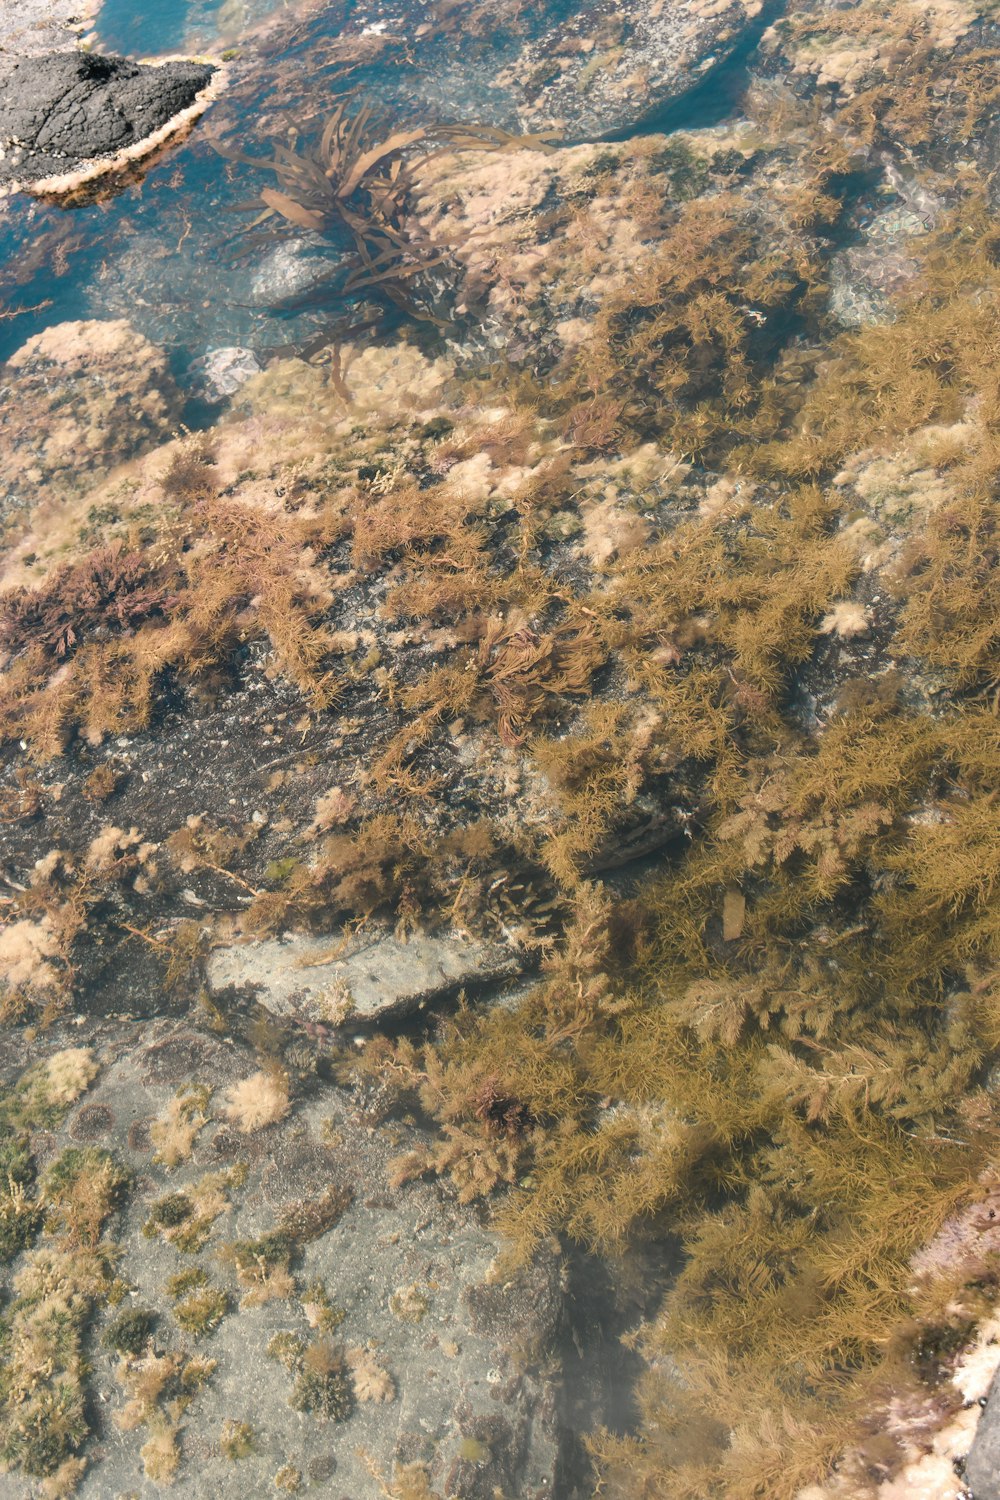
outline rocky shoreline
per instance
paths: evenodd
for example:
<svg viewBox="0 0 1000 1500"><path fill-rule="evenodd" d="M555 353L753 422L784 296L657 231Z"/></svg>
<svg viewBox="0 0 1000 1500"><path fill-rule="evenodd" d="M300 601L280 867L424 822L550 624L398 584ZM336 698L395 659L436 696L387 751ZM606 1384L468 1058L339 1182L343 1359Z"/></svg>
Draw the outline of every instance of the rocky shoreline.
<svg viewBox="0 0 1000 1500"><path fill-rule="evenodd" d="M0 8L0 54L6 58L32 56L87 42L93 38L92 24L100 7L100 0L18 0L18 4L7 4Z"/></svg>
<svg viewBox="0 0 1000 1500"><path fill-rule="evenodd" d="M280 299L306 248L354 223L358 305L306 349L208 351L220 383L197 431L182 426L189 392L143 321L181 247L118 267L121 316L58 321L28 337L0 370L0 1237L0 1486L17 1498L316 1493L353 1500L562 1500L684 1493L727 1500L953 1500L996 1495L993 1399L972 1441L997 1360L997 928L994 922L999 419L991 327L1000 302L989 158L993 20L939 6L916 25L912 9L814 6L777 20L755 53L738 116L704 128L567 144L641 119L747 34L754 6L629 4L572 17L490 8L505 37L504 119L468 137L329 127L322 181L306 130L268 160L235 161L273 238L258 250L260 297ZM475 6L436 8L437 41L468 28L452 74L411 76L398 38L367 15L330 41L329 68L385 67L386 98L427 101L454 88L450 118L470 118L490 53L472 46ZM94 107L109 153L204 84L205 70L141 69L71 52L73 78L142 90L142 109ZM315 12L287 21L268 133L293 107Z"/></svg>

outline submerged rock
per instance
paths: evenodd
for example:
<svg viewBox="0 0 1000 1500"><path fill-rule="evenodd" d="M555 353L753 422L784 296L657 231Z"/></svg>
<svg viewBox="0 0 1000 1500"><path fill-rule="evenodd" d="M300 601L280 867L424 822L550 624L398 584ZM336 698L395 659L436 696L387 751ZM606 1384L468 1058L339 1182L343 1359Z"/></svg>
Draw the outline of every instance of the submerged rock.
<svg viewBox="0 0 1000 1500"><path fill-rule="evenodd" d="M830 259L830 311L845 327L858 327L895 316L894 307L903 291L916 280L920 272L919 239L939 224L946 210L947 183L943 176L904 174L885 152L879 162L883 174L876 193L889 199L884 205L863 198L850 223L851 242L835 252Z"/></svg>
<svg viewBox="0 0 1000 1500"><path fill-rule="evenodd" d="M926 231L925 221L908 206L893 206L871 216L862 229L860 243L841 250L830 258L830 311L846 327L858 327L890 317L893 299L913 281L919 270L919 261L906 252L914 237Z"/></svg>
<svg viewBox="0 0 1000 1500"><path fill-rule="evenodd" d="M407 4L388 15L380 7L314 3L296 6L284 19L277 0L229 0L221 6L208 0L191 0L183 25L187 45L264 47L268 78L282 72L291 37L297 50L307 35L325 52L333 39L338 59L352 68L370 70L381 102L390 114L415 107L443 120L484 121L516 130L551 129L577 140L626 130L698 85L763 30L762 0L596 0L584 7L548 0L527 7L522 0L449 0L446 5ZM298 64L281 82L289 104L309 72ZM120 22L106 34L126 50L133 23Z"/></svg>
<svg viewBox="0 0 1000 1500"><path fill-rule="evenodd" d="M123 319L103 322L83 321L56 325L28 340L0 370L0 504L26 503L54 482L85 487L110 468L164 439L179 416L183 402L162 352Z"/></svg>
<svg viewBox="0 0 1000 1500"><path fill-rule="evenodd" d="M965 1477L970 1488L977 1500L1000 1500L1000 1377L995 1377L976 1429L975 1437L965 1465Z"/></svg>
<svg viewBox="0 0 1000 1500"><path fill-rule="evenodd" d="M257 988L261 1003L274 1014L318 1023L361 1022L404 1016L467 986L497 982L518 974L522 965L510 949L457 934L415 934L406 942L389 933L351 939L338 932L321 937L294 936L216 950L208 962L208 981L216 990L231 986Z"/></svg>
<svg viewBox="0 0 1000 1500"><path fill-rule="evenodd" d="M5 69L0 107L0 188L62 180L86 165L107 162L132 153L192 107L209 84L215 70L212 65L178 60L157 66L142 65L123 58L80 52L61 52L21 58Z"/></svg>
<svg viewBox="0 0 1000 1500"><path fill-rule="evenodd" d="M318 235L307 240L297 239L279 244L262 256L254 269L246 297L252 306L262 308L275 307L287 300L303 296L323 283L336 268L343 256L325 244Z"/></svg>
<svg viewBox="0 0 1000 1500"><path fill-rule="evenodd" d="M59 1053L63 1073L73 1063L82 1076L66 1094L75 1103L39 1147L48 1161L108 1152L129 1172L115 1225L118 1285L130 1289L123 1303L94 1307L85 1388L92 1399L86 1469L75 1459L79 1500L152 1491L151 1482L168 1483L177 1497L233 1497L302 1491L333 1496L373 1496L395 1481L424 1474L430 1492L468 1500L498 1492L530 1500L560 1492L559 1368L566 1309L559 1258L546 1249L517 1275L495 1275L500 1239L471 1206L427 1183L394 1186L393 1158L425 1139L418 1129L382 1125L374 1101L306 1074L281 1086L282 1109L265 1109L268 1085L251 1048L180 1023L75 1029L73 1051ZM20 1068L9 1042L0 1056L6 1080Z"/></svg>
<svg viewBox="0 0 1000 1500"><path fill-rule="evenodd" d="M212 349L190 366L191 373L210 401L221 401L233 394L250 379L261 373L262 367L253 351L239 346Z"/></svg>
<svg viewBox="0 0 1000 1500"><path fill-rule="evenodd" d="M683 0L667 5L642 0L606 2L573 9L565 19L557 14L537 42L527 48L497 81L507 84L518 106L521 121L533 129L549 122L561 124L568 137L577 139L623 131L685 93L732 52L748 32L761 11L761 0Z"/></svg>
<svg viewBox="0 0 1000 1500"><path fill-rule="evenodd" d="M564 140L577 141L626 132L698 86L739 49L749 48L763 27L762 0L596 0L584 7L548 0L528 7L519 0L450 0L446 6L401 7L403 14L378 23L367 7L345 8L336 39L339 57L375 82L381 106L389 113L418 111L421 117L488 124L522 132L552 131ZM324 5L307 24L317 44L324 46L333 9ZM279 54L292 28L302 31L299 15L268 42ZM290 75L285 81L293 96L299 81Z"/></svg>

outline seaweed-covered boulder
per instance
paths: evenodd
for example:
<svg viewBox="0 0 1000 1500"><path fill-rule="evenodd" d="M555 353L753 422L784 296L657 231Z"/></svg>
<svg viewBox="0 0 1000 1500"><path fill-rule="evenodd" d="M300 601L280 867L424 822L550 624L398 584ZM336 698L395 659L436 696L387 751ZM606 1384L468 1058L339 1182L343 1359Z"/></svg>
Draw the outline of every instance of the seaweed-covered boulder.
<svg viewBox="0 0 1000 1500"><path fill-rule="evenodd" d="M135 150L195 104L215 71L211 65L178 60L157 66L139 64L123 58L74 51L19 58L0 75L0 188L64 178L85 164L109 161Z"/></svg>
<svg viewBox="0 0 1000 1500"><path fill-rule="evenodd" d="M72 487L91 485L95 476L165 438L180 415L182 402L164 354L123 320L74 322L56 325L29 339L0 370L0 504L5 512L27 503L54 482Z"/></svg>

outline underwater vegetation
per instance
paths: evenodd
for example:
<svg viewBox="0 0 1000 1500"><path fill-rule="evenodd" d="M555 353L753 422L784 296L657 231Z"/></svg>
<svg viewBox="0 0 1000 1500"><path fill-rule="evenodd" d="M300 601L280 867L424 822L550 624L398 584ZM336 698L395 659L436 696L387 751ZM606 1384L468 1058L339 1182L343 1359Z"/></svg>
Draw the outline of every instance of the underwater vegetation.
<svg viewBox="0 0 1000 1500"><path fill-rule="evenodd" d="M318 1420L340 1422L348 1419L354 1410L355 1400L354 1390L343 1354L328 1338L311 1343L302 1354L290 1401L297 1411L313 1413Z"/></svg>
<svg viewBox="0 0 1000 1500"><path fill-rule="evenodd" d="M87 1464L79 1451L89 1432L84 1384L86 1370L85 1343L89 1323L97 1305L109 1295L116 1263L112 1247L101 1238L106 1224L127 1187L126 1175L107 1151L94 1147L64 1149L36 1178L27 1131L56 1124L98 1071L89 1049L64 1049L26 1071L3 1099L3 1116L12 1141L3 1211L3 1237L8 1259L23 1250L0 1328L4 1357L0 1393L0 1463L45 1480L44 1493L56 1496L71 1492Z"/></svg>
<svg viewBox="0 0 1000 1500"><path fill-rule="evenodd" d="M764 480L751 503L733 493L612 565L602 594L587 598L601 637L627 660L632 681L659 710L674 760L701 767L698 836L625 905L547 850L571 895L574 919L541 984L516 1010L462 1011L429 1044L374 1042L360 1063L439 1124L438 1144L399 1159L396 1181L431 1172L450 1178L463 1201L508 1188L499 1211L516 1261L555 1232L627 1266L630 1247L668 1246L682 1266L660 1306L632 1338L646 1360L639 1433L591 1437L603 1493L624 1497L790 1497L838 1467L863 1495L921 1438L871 1416L920 1384L946 1410L959 1402L919 1353L928 1342L959 1345L997 1296L996 1250L944 1259L917 1278L913 1258L962 1205L981 1203L993 1190L999 1116L988 1080L997 1055L997 681L995 498L1000 459L990 305L997 292L992 217L974 202L921 246L921 276L887 325L837 337L768 438L738 447L732 459L745 487ZM877 569L892 601L882 665L869 677L844 679L806 732L789 709L789 688L824 632L845 639L873 628L867 607L834 605ZM554 784L575 792L573 838L616 762L606 710L598 741L530 742ZM947 476L943 500L920 510L929 473ZM921 525L887 524L890 502Z"/></svg>
<svg viewBox="0 0 1000 1500"><path fill-rule="evenodd" d="M162 615L168 598L151 586L146 561L140 552L127 553L113 546L95 551L88 559L57 574L47 591L16 590L4 595L0 620L0 644L17 649L27 638L37 641L44 651L58 658L67 657L78 643L89 635L125 630L154 615Z"/></svg>
<svg viewBox="0 0 1000 1500"><path fill-rule="evenodd" d="M312 143L287 145L275 140L270 158L256 157L219 145L220 154L236 164L272 172L277 186L262 188L259 201L242 207L260 209L236 251L243 256L262 241L258 227L278 218L299 229L325 234L341 229L353 245L353 255L320 282L328 294L333 290L326 283L335 278L338 298L376 289L408 315L445 326L426 295L419 293L430 271L448 261L450 247L427 237L410 211L413 189L421 168L431 155L466 149L501 151L530 147L551 151L550 133L521 137L497 127L470 125L420 125L413 128L390 128L366 102L352 108L353 93L338 100L320 135Z"/></svg>
<svg viewBox="0 0 1000 1500"><path fill-rule="evenodd" d="M433 1127L391 1165L391 1188L435 1178L462 1204L490 1203L515 1266L554 1240L604 1258L635 1308L628 1343L643 1365L636 1423L588 1435L595 1487L618 1500L789 1500L834 1469L869 1495L957 1404L948 1362L998 1300L1000 1264L982 1205L995 1202L1000 1124L993 1080L1000 1051L998 489L1000 485L1000 251L976 140L994 99L985 34L935 34L936 11L906 53L912 7L803 10L776 26L768 45L794 59L794 82L757 90L740 134L558 151L483 128L391 128L342 99L318 140L232 161L272 175L250 236L281 226L344 237L353 254L338 291L380 291L412 315L442 314L420 282L438 267L499 338L459 361L432 340L346 337L326 361L284 360L257 377L210 434L181 436L80 495L57 489L13 525L0 602L0 734L12 765L0 813L23 855L3 896L0 959L4 1019L51 1022L84 995L94 945L144 953L171 997L218 1031L246 1022L208 998L203 969L211 945L251 936L391 921L401 936L430 926L501 937L539 968L538 982L508 1006L462 1005L427 1034L327 1049L324 1066ZM271 1339L293 1408L331 1425L396 1392L371 1350L334 1343L341 1314L321 1287L299 1287L300 1249L335 1225L351 1195L336 1184L253 1237L212 1245L245 1177L235 1168L180 1179L143 1208L148 1241L177 1253L166 1316L117 1312L101 1338L122 1356L123 1428L143 1426L146 1474L167 1484L180 1466L177 1411L213 1364L153 1347L165 1326L208 1349L237 1310L297 1299L311 1328ZM88 1428L81 1384L87 1326L113 1275L104 1227L127 1185L106 1152L75 1148L40 1170L30 1144L93 1076L83 1051L25 1074L0 1104L0 1254L15 1276L3 1315L2 1460L70 1487ZM938 220L906 248L914 270L883 323L844 331L829 312L833 240L878 152L902 146L936 190L935 152L963 151ZM132 734L168 751L171 728L251 684L275 694L239 731L259 756L245 780L262 812L175 810L163 763L144 762L169 808L158 827L101 747ZM258 1024L259 1064L219 1092L183 1087L149 1129L160 1166L185 1168L209 1120L261 1153L322 1077L301 1063L303 1042ZM41 850L56 775L106 821L75 845ZM389 1298L388 1316L416 1327L432 1305L415 1280ZM416 1463L377 1481L386 1495L434 1494ZM254 1431L229 1417L221 1442L234 1464L253 1457ZM279 715L294 723L294 747L269 745ZM215 1251L226 1291L194 1258Z"/></svg>

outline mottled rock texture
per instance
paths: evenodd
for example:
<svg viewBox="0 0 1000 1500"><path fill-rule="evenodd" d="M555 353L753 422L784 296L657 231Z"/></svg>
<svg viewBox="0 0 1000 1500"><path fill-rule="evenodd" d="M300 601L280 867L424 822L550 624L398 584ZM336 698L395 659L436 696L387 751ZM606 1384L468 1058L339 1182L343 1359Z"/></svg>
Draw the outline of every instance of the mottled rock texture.
<svg viewBox="0 0 1000 1500"><path fill-rule="evenodd" d="M0 8L0 54L34 55L69 45L84 32L98 10L100 0L16 0Z"/></svg>
<svg viewBox="0 0 1000 1500"><path fill-rule="evenodd" d="M995 1379L978 1425L971 1450L966 1461L965 1473L968 1484L976 1500L1000 1500L1000 1379Z"/></svg>
<svg viewBox="0 0 1000 1500"><path fill-rule="evenodd" d="M408 1472L458 1500L501 1493L531 1500L552 1494L559 1477L559 1386L553 1358L564 1332L565 1304L558 1260L546 1252L522 1272L498 1278L494 1266L500 1243L477 1211L427 1185L393 1187L392 1158L421 1134L381 1122L376 1101L324 1084L310 1068L281 1085L285 1115L233 1111L232 1099L252 1102L261 1078L252 1050L184 1023L75 1027L69 1061L86 1058L84 1074L97 1074L54 1130L34 1136L40 1166L74 1151L111 1152L130 1174L112 1227L120 1250L110 1304L96 1308L88 1342L92 1363L85 1377L95 1419L85 1472L75 1472L80 1500L155 1493L167 1481L178 1498L263 1496L290 1490L293 1471L303 1492L362 1500ZM37 1493L21 1475L0 1477L0 1492L13 1497ZM9 1042L0 1047L0 1074L5 1086L17 1068Z"/></svg>
<svg viewBox="0 0 1000 1500"><path fill-rule="evenodd" d="M55 479L71 481L74 474L84 484L134 452L166 437L180 414L181 400L164 355L123 320L100 322L83 321L54 327L27 341L0 372L0 499L5 510L27 502Z"/></svg>
<svg viewBox="0 0 1000 1500"><path fill-rule="evenodd" d="M138 145L192 105L215 71L210 65L181 61L150 67L126 59L79 52L60 52L20 58L0 74L0 184L29 183L66 175L85 162L107 160Z"/></svg>
<svg viewBox="0 0 1000 1500"><path fill-rule="evenodd" d="M625 129L694 86L705 71L727 56L743 37L762 8L756 0L683 0L667 4L641 0L603 1L586 7L540 6L535 13L540 23L537 34L525 42L495 76L494 85L504 91L521 127L537 129L552 125L571 139L583 139ZM448 75L448 86L458 98L468 86L458 77L466 60L460 50ZM508 6L493 6L502 27Z"/></svg>

